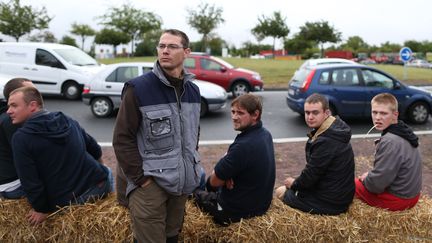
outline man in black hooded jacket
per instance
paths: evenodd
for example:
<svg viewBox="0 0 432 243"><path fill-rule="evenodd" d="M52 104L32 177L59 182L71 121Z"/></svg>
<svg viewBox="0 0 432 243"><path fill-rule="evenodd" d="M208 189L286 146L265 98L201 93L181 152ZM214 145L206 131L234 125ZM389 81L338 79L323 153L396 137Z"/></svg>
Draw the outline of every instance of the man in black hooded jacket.
<svg viewBox="0 0 432 243"><path fill-rule="evenodd" d="M350 143L351 135L351 129L345 122L338 118L331 116L328 101L325 97L319 94L313 94L306 99L304 107L305 115L305 120L308 126L313 129L308 135L309 138L306 145L306 165L299 177L295 179L290 177L285 180L284 185L276 189L276 196L288 205L302 211L317 214L336 215L347 211L355 193L355 186L353 182L354 174L354 154Z"/></svg>
<svg viewBox="0 0 432 243"><path fill-rule="evenodd" d="M56 210L58 206L62 207L75 203L80 203L106 196L111 190L112 176L108 168L97 161L101 158L102 152L97 142L80 127L78 123L60 112L49 112L43 109L43 103L42 98L38 90L32 87L22 87L11 92L8 102L9 107L7 113L10 117L13 124L22 124L22 127L17 130L12 139L12 150L18 175L27 198L32 208L28 215L29 223L38 224L44 221L50 213Z"/></svg>

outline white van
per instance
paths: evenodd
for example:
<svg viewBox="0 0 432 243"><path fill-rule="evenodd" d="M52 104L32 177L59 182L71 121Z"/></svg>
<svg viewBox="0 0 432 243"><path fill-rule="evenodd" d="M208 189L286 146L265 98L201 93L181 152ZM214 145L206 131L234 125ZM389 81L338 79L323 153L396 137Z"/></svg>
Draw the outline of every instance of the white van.
<svg viewBox="0 0 432 243"><path fill-rule="evenodd" d="M83 84L87 82L91 79L92 75L99 71L100 67L97 61L78 48L67 45L48 43L28 43L0 42L0 73L31 80L42 94L62 94L69 99L77 99L81 96Z"/></svg>

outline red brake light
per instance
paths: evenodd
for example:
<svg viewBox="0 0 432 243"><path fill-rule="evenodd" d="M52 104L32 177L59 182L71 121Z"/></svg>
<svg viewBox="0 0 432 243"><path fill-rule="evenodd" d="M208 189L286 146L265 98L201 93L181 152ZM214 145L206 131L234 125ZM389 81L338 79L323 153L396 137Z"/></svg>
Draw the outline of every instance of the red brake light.
<svg viewBox="0 0 432 243"><path fill-rule="evenodd" d="M306 92L308 89L311 83L316 70L314 68L308 75L306 78L306 79L303 83L302 87L300 89L301 92Z"/></svg>
<svg viewBox="0 0 432 243"><path fill-rule="evenodd" d="M83 91L83 92L81 93L86 94L90 93L90 87L88 86L84 86Z"/></svg>

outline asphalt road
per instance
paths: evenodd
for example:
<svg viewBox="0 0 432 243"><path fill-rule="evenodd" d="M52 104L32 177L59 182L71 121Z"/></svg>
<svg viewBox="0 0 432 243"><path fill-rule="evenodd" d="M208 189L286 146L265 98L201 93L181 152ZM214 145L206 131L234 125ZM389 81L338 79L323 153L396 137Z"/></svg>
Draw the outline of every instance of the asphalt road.
<svg viewBox="0 0 432 243"><path fill-rule="evenodd" d="M263 111L262 118L264 126L270 131L275 139L296 138L304 138L306 134L309 130L305 124L303 118L298 114L291 111L287 106L285 102L286 91L264 91L264 92L255 93L263 98ZM96 138L98 142L109 143L112 141L112 134L115 121L115 117L107 118L95 118L91 112L90 108L80 101L71 101L56 97L45 97L45 107L50 111L61 111L78 121L85 130L90 134ZM222 110L211 114L201 119L201 141L218 141L223 140L228 143L235 138L237 133L233 130L230 118L230 105L231 99L229 99L227 106ZM357 119L345 121L351 126L353 134L365 134L372 126L370 119ZM431 120L423 125L412 125L413 129L417 131L424 130L432 130L432 121Z"/></svg>

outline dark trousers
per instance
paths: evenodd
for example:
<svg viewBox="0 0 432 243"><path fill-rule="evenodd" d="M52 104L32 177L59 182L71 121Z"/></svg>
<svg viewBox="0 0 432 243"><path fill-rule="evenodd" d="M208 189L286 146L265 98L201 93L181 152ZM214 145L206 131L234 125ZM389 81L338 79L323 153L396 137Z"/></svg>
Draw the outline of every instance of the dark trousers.
<svg viewBox="0 0 432 243"><path fill-rule="evenodd" d="M336 215L346 212L348 209L348 207L342 207L338 208L326 206L324 206L324 203L315 198L311 197L304 197L302 198L297 196L295 191L288 189L285 193L283 198L283 202L293 208L298 209L304 212L307 212L313 214Z"/></svg>
<svg viewBox="0 0 432 243"><path fill-rule="evenodd" d="M238 222L241 220L241 217L237 217L228 213L221 208L217 201L218 196L218 192L209 192L201 190L196 190L194 193L196 205L203 211L211 215L215 223L222 226L227 226L231 223Z"/></svg>

